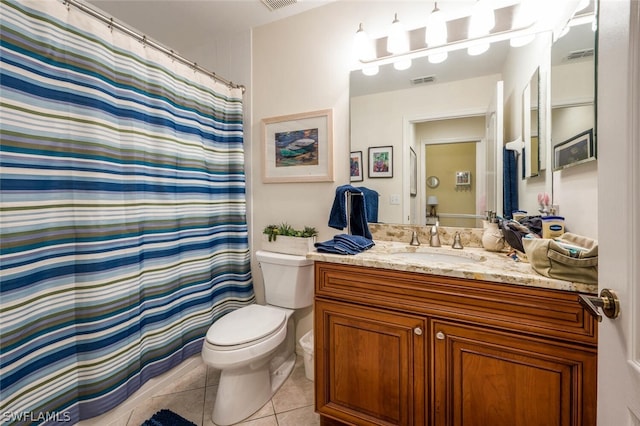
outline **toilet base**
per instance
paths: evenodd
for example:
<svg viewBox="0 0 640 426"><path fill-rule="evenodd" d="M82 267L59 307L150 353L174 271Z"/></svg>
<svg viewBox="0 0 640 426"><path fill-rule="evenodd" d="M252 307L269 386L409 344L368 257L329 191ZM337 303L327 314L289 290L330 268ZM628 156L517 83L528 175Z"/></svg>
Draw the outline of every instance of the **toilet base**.
<svg viewBox="0 0 640 426"><path fill-rule="evenodd" d="M233 424L243 420L252 415L268 402L288 377L295 366L296 356L294 351L285 361L275 359L256 369L250 369L246 368L233 370L223 370L221 375L212 415L212 419L216 425L224 426Z"/></svg>

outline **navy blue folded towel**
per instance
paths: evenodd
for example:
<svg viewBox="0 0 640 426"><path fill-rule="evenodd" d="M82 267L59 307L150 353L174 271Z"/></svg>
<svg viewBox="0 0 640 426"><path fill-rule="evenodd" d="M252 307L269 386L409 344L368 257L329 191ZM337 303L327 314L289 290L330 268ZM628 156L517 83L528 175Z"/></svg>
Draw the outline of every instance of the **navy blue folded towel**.
<svg viewBox="0 0 640 426"><path fill-rule="evenodd" d="M315 246L318 252L348 255L352 255L360 253L374 246L375 244L372 240L365 237L345 234L338 234L333 239L323 242L315 243Z"/></svg>
<svg viewBox="0 0 640 426"><path fill-rule="evenodd" d="M336 195L330 212L328 226L341 230L350 225L352 235L359 235L371 239L372 237L368 227L366 208L363 191L350 185L343 185L336 188ZM347 205L346 201L347 193L360 194L351 197L351 211L347 213Z"/></svg>

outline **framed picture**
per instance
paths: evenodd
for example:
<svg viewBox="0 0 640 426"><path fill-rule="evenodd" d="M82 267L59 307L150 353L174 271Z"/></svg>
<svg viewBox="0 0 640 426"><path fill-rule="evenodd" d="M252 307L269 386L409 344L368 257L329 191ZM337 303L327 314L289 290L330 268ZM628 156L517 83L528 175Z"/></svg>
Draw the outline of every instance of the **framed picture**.
<svg viewBox="0 0 640 426"><path fill-rule="evenodd" d="M415 151L410 146L410 196L417 196L417 157Z"/></svg>
<svg viewBox="0 0 640 426"><path fill-rule="evenodd" d="M590 129L554 146L554 172L568 167L594 160L595 156L593 137L593 129Z"/></svg>
<svg viewBox="0 0 640 426"><path fill-rule="evenodd" d="M371 147L368 149L369 159L369 167L368 178L389 178L393 177L393 146L382 146L380 147Z"/></svg>
<svg viewBox="0 0 640 426"><path fill-rule="evenodd" d="M363 181L363 166L362 151L355 151L350 153L350 182L356 182Z"/></svg>
<svg viewBox="0 0 640 426"><path fill-rule="evenodd" d="M456 186L470 186L471 184L471 172L469 171L457 171L455 175L456 177Z"/></svg>
<svg viewBox="0 0 640 426"><path fill-rule="evenodd" d="M332 109L269 118L263 119L261 124L262 130L263 160L262 181L266 183L295 182L330 182L334 180L333 173L333 132Z"/></svg>

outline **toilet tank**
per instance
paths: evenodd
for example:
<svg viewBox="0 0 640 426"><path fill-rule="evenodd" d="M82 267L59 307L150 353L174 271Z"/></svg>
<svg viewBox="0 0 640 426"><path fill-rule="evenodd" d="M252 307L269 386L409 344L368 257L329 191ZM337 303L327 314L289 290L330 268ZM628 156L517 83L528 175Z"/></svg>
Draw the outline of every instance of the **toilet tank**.
<svg viewBox="0 0 640 426"><path fill-rule="evenodd" d="M264 281L266 303L270 305L293 309L308 307L312 305L314 288L313 271L313 261L303 256L299 256L265 251L256 251L256 257L260 265Z"/></svg>

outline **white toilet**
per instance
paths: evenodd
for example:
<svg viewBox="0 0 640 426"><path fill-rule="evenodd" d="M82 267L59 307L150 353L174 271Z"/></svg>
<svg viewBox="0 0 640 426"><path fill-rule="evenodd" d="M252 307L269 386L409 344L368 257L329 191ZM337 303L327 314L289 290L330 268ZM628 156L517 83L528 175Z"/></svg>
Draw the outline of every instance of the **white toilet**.
<svg viewBox="0 0 640 426"><path fill-rule="evenodd" d="M202 350L202 356L205 364L222 370L212 417L216 425L229 425L245 419L262 407L274 394L290 374L295 364L295 325L292 317L294 310L311 306L313 302L313 261L304 257L258 250L256 256L261 268L264 281L266 306L254 304L233 311L220 318L209 328Z"/></svg>

